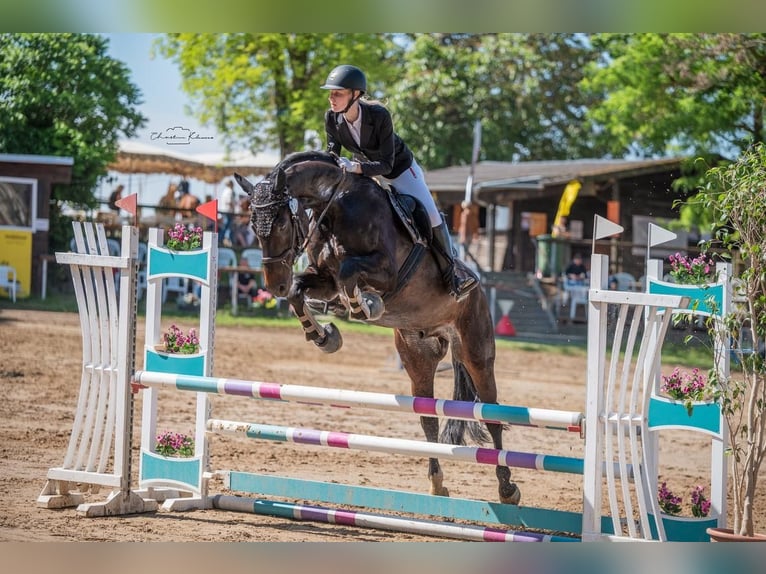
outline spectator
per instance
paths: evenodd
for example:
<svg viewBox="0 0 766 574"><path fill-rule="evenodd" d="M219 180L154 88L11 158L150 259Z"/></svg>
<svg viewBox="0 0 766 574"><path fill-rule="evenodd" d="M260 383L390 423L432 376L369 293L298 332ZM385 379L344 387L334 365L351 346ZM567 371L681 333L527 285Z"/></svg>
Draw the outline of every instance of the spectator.
<svg viewBox="0 0 766 574"><path fill-rule="evenodd" d="M251 303L253 298L257 295L258 287L254 274L246 271L238 271L238 296L246 296ZM242 257L239 262L239 267L245 268L249 268L248 260L246 258Z"/></svg>
<svg viewBox="0 0 766 574"><path fill-rule="evenodd" d="M122 199L122 193L124 189L124 185L119 184L114 190L111 194L108 201L108 206L112 211L119 212L120 208L116 204L116 202Z"/></svg>
<svg viewBox="0 0 766 574"><path fill-rule="evenodd" d="M568 285L583 285L587 277L588 273L586 266L584 265L582 255L579 253L575 253L572 260L565 270L565 274Z"/></svg>
<svg viewBox="0 0 766 574"><path fill-rule="evenodd" d="M235 194L232 180L228 179L225 183L219 194L218 205L218 210L222 217L222 227L221 236L223 245L227 247L232 247L232 230L235 214Z"/></svg>

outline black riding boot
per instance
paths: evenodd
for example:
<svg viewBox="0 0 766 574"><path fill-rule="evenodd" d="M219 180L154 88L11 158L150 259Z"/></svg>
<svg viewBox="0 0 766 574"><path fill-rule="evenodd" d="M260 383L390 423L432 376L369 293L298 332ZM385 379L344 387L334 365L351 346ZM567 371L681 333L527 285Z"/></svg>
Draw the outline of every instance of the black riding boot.
<svg viewBox="0 0 766 574"><path fill-rule="evenodd" d="M453 297L460 301L479 283L478 278L468 267L455 265L454 256L449 232L446 223L442 222L439 226L433 228L432 248L444 282Z"/></svg>

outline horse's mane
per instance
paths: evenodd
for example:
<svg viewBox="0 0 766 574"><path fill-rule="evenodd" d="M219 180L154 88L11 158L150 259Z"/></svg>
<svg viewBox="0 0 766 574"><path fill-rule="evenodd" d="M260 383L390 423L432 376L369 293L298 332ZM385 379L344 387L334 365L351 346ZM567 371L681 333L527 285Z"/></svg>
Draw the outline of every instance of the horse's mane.
<svg viewBox="0 0 766 574"><path fill-rule="evenodd" d="M281 169L285 170L299 163L311 161L318 161L335 165L337 165L335 158L332 153L320 150L311 150L309 151L295 152L286 156L286 157L281 160L276 169Z"/></svg>

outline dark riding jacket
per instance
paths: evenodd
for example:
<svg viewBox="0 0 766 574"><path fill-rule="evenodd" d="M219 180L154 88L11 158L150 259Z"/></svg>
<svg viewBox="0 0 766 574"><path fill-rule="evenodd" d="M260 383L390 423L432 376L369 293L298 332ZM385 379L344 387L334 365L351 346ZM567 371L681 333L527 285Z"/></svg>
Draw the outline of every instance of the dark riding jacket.
<svg viewBox="0 0 766 574"><path fill-rule="evenodd" d="M382 176L388 179L395 179L411 166L413 159L412 152L398 135L394 132L392 119L388 110L382 105L359 101L362 115L362 122L360 132L360 145L357 145L342 114L328 110L325 115L325 125L327 137L327 151L340 155L342 146L351 151L360 162L363 175L372 176Z"/></svg>

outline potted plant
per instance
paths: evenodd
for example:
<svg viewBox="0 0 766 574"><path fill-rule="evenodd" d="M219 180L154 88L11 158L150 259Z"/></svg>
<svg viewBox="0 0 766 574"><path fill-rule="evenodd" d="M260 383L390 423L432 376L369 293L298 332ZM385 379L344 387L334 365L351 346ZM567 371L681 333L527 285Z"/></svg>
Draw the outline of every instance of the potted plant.
<svg viewBox="0 0 766 574"><path fill-rule="evenodd" d="M183 354L187 355L199 353L200 347L199 338L195 329L192 327L186 335L177 325L172 324L163 335L163 344L157 346L156 350L164 353L173 354Z"/></svg>
<svg viewBox="0 0 766 574"><path fill-rule="evenodd" d="M202 235L203 231L201 227L197 226L187 226L181 223L176 223L173 228L167 232L168 238L165 245L169 249L176 251L189 251L201 248L202 244Z"/></svg>
<svg viewBox="0 0 766 574"><path fill-rule="evenodd" d="M759 514L756 510L756 487L766 452L766 370L764 360L766 341L766 146L757 143L729 165L712 168L706 172L702 190L691 202L700 204L714 218L711 239L702 246L707 252L711 247L722 248L725 255L739 254L742 264L737 276L733 308L721 321L709 320L709 333L725 343L720 348L731 349L732 363L731 373L721 376L712 369L709 381L715 390L715 397L721 405L729 433L729 453L731 457L731 484L733 499L733 534L754 538L754 518Z"/></svg>
<svg viewBox="0 0 766 574"><path fill-rule="evenodd" d="M191 436L181 433L176 433L169 431L165 431L156 437L157 442L155 448L155 452L160 455L166 457L173 457L184 458L193 457L195 448L194 440Z"/></svg>

